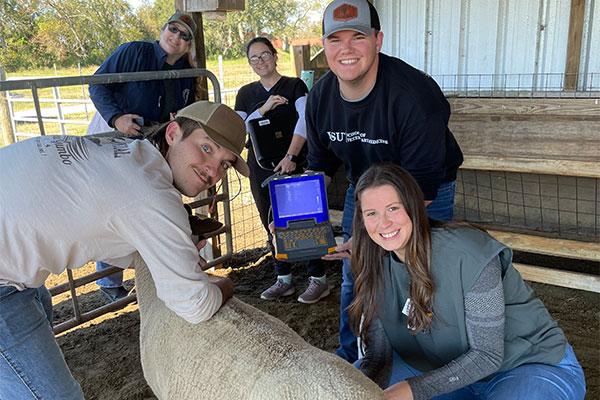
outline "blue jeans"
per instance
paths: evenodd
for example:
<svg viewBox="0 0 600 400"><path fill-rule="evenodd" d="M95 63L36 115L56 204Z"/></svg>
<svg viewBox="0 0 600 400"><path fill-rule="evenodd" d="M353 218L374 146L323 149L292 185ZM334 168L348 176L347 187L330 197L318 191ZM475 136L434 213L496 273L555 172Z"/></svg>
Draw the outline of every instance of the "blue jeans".
<svg viewBox="0 0 600 400"><path fill-rule="evenodd" d="M340 315L340 323L339 340L340 346L335 352L336 354L350 362L356 361L358 357L358 351L356 337L351 330L346 309L354 299L354 279L349 260L343 260L343 281L341 286ZM427 215L432 218L443 221L451 221L453 218L453 213L455 190L455 182L451 182L441 184L438 190L437 197L426 209ZM347 241L352 233L352 226L354 211L354 185L351 184L347 189L342 220L342 227L344 234L344 242Z"/></svg>
<svg viewBox="0 0 600 400"><path fill-rule="evenodd" d="M71 374L52 331L52 306L50 292L44 287L20 291L10 286L0 286L0 398L8 399L83 399L83 391Z"/></svg>
<svg viewBox="0 0 600 400"><path fill-rule="evenodd" d="M429 217L441 221L452 221L453 219L454 202L456 187L455 181L447 183L442 183L439 188L435 200L426 207L426 212Z"/></svg>
<svg viewBox="0 0 600 400"><path fill-rule="evenodd" d="M103 278L96 280L96 284L100 287L108 288L112 288L119 287L123 285L123 274L122 269L118 272ZM96 271L98 272L110 267L112 265L102 262L96 262Z"/></svg>
<svg viewBox="0 0 600 400"><path fill-rule="evenodd" d="M474 400L478 399L497 400L509 399L514 400L584 400L586 389L584 374L571 346L567 344L564 357L559 364L555 365L542 364L538 363L524 364L510 370L499 373L486 382L476 382L455 391L431 398L437 400ZM422 373L405 363L399 355L394 352L392 375L389 386Z"/></svg>

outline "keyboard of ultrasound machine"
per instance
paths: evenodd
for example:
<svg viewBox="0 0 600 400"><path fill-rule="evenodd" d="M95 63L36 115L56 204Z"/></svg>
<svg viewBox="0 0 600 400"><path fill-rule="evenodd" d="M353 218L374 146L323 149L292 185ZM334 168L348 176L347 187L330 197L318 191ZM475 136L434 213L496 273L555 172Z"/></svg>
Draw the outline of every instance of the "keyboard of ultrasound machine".
<svg viewBox="0 0 600 400"><path fill-rule="evenodd" d="M276 237L284 242L286 249L295 249L305 247L303 246L311 247L328 244L326 236L327 230L327 226L315 226L310 228L299 228L276 232Z"/></svg>

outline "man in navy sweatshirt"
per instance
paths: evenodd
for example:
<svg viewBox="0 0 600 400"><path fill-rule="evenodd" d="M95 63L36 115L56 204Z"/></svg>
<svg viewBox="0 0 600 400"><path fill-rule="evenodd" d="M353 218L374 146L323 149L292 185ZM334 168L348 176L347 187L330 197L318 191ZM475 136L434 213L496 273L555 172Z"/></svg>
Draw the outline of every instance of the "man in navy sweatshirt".
<svg viewBox="0 0 600 400"><path fill-rule="evenodd" d="M354 185L360 176L370 165L380 162L395 162L411 173L424 193L429 217L441 220L452 220L456 177L457 171L463 160L461 149L447 126L450 115L450 106L436 82L428 75L399 59L380 53L383 40L378 14L373 5L366 0L335 0L326 7L323 19L323 44L330 71L318 81L309 93L306 109L308 151L308 170L324 171L327 177L332 177L340 165L344 165L349 185L345 201L342 225L347 242L338 247L338 252L323 258L328 259L344 259L341 301L340 346L335 353L351 362L357 359L356 339L350 328L345 310L353 299L354 281L346 251L351 250L352 221L354 210Z"/></svg>

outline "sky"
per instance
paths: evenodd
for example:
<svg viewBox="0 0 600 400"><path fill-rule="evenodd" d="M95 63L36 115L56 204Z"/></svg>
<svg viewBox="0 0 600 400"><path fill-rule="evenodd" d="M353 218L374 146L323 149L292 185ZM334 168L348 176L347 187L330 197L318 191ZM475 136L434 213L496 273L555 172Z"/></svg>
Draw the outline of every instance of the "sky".
<svg viewBox="0 0 600 400"><path fill-rule="evenodd" d="M127 0L130 5L134 8L136 8L140 6L144 1L142 0ZM147 2L151 4L154 3L154 0L148 0Z"/></svg>

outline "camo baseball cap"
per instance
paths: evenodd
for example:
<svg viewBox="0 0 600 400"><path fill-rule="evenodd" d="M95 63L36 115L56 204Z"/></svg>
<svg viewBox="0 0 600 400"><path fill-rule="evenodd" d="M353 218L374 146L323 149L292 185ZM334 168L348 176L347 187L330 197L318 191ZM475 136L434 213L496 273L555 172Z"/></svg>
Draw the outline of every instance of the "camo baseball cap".
<svg viewBox="0 0 600 400"><path fill-rule="evenodd" d="M176 13L171 16L167 22L167 24L172 22L176 22L182 25L186 28L193 38L194 38L197 31L197 26L190 15L185 14L181 13Z"/></svg>

